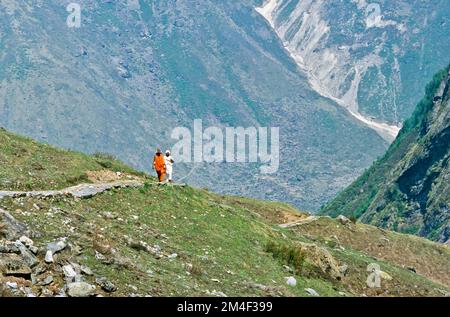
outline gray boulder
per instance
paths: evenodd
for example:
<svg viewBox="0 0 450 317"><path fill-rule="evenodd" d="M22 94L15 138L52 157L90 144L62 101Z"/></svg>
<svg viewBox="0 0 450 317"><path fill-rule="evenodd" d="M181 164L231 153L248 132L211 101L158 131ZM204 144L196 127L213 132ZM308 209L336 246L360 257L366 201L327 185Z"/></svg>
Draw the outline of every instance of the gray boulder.
<svg viewBox="0 0 450 317"><path fill-rule="evenodd" d="M92 270L87 266L83 265L80 268L81 273L82 273L89 276L93 275L93 274Z"/></svg>
<svg viewBox="0 0 450 317"><path fill-rule="evenodd" d="M295 287L297 284L297 280L293 277L287 277L286 280L286 284L290 286Z"/></svg>
<svg viewBox="0 0 450 317"><path fill-rule="evenodd" d="M89 297L93 295L94 295L95 290L95 286L92 285L85 282L75 282L67 285L67 295L71 297Z"/></svg>
<svg viewBox="0 0 450 317"><path fill-rule="evenodd" d="M0 253L0 275L9 276L22 277L26 279L31 279L31 270L29 266L20 255L13 253Z"/></svg>
<svg viewBox="0 0 450 317"><path fill-rule="evenodd" d="M50 275L46 277L41 283L42 286L46 286L51 284L52 282L53 284L54 279L52 275Z"/></svg>
<svg viewBox="0 0 450 317"><path fill-rule="evenodd" d="M96 283L105 291L109 293L114 292L117 290L117 287L111 282L105 278L103 277L96 279Z"/></svg>
<svg viewBox="0 0 450 317"><path fill-rule="evenodd" d="M34 244L33 240L32 240L26 236L24 235L22 235L19 239L20 243L21 242L28 248L32 247Z"/></svg>
<svg viewBox="0 0 450 317"><path fill-rule="evenodd" d="M52 251L51 250L47 250L44 261L49 264L54 262L53 255Z"/></svg>
<svg viewBox="0 0 450 317"><path fill-rule="evenodd" d="M66 280L71 282L74 281L74 280L77 275L77 274L72 265L68 264L70 265L67 265L63 266L63 272Z"/></svg>
<svg viewBox="0 0 450 317"><path fill-rule="evenodd" d="M29 251L27 247L21 242L20 241L16 241L15 244L17 248L18 248L23 259L27 264L28 266L32 268L38 264L39 264L39 261L35 255Z"/></svg>
<svg viewBox="0 0 450 317"><path fill-rule="evenodd" d="M2 209L0 209L0 218L1 222L5 224L5 228L1 229L4 235L7 240L15 240L19 238L23 235L29 235L26 225L18 221L10 214Z"/></svg>
<svg viewBox="0 0 450 317"><path fill-rule="evenodd" d="M4 241L0 243L0 253L20 253L19 248L12 242L8 241Z"/></svg>
<svg viewBox="0 0 450 317"><path fill-rule="evenodd" d="M343 225L345 225L351 223L351 220L348 218L342 215L339 215L336 219Z"/></svg>
<svg viewBox="0 0 450 317"><path fill-rule="evenodd" d="M310 288L306 288L305 291L311 296L317 297L320 296L314 289Z"/></svg>
<svg viewBox="0 0 450 317"><path fill-rule="evenodd" d="M58 240L47 244L47 250L50 250L54 254L63 250L67 247L67 238L61 238Z"/></svg>

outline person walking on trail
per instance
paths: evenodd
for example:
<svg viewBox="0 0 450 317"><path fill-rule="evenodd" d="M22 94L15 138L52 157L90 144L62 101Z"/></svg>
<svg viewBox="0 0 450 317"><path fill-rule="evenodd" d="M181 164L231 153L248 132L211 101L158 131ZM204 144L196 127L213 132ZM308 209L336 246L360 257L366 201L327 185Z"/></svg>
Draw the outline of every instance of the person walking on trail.
<svg viewBox="0 0 450 317"><path fill-rule="evenodd" d="M165 153L165 158L164 156L165 161L167 177L168 178L168 182L171 183L173 182L173 167L174 161L169 150L168 149Z"/></svg>
<svg viewBox="0 0 450 317"><path fill-rule="evenodd" d="M158 148L155 155L153 162L154 169L156 170L158 177L159 182L162 183L164 182L166 174L166 167L165 160L162 153L160 149Z"/></svg>

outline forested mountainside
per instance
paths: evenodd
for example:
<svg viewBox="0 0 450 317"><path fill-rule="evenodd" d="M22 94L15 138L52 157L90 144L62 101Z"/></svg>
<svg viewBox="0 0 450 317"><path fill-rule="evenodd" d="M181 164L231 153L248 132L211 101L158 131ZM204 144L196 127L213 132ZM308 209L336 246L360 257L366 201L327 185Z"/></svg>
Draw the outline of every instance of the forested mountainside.
<svg viewBox="0 0 450 317"><path fill-rule="evenodd" d="M426 95L418 105L411 118L407 120L397 139L392 145L385 156L379 160L355 182L322 209L322 213L335 216L343 214L357 218L362 222L406 233L415 234L445 243L450 243L450 196L449 179L450 175L449 164L450 142L450 105L449 96L450 76L449 67L434 76L433 81L426 87Z"/></svg>

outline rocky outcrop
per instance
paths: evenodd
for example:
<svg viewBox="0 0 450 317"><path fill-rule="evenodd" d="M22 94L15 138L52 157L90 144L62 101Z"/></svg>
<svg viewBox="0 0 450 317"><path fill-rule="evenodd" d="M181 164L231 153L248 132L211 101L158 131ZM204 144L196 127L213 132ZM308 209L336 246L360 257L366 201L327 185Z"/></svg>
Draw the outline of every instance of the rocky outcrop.
<svg viewBox="0 0 450 317"><path fill-rule="evenodd" d="M29 234L26 225L18 221L9 213L0 208L0 224L1 226L0 239L3 235L6 239L11 240L18 239L20 236ZM0 194L0 200L2 197Z"/></svg>
<svg viewBox="0 0 450 317"><path fill-rule="evenodd" d="M0 292L7 296L24 296L28 297L43 296L59 296L82 297L92 296L99 293L95 286L85 281L85 277L93 274L91 270L74 262L65 265L61 261L54 262L53 254L64 252L68 245L66 237L49 243L45 246L40 247L34 246L34 241L23 234L29 232L26 225L18 221L9 213L0 209L0 220L2 220L4 236L0 240ZM97 284L107 293L115 292L117 288L104 277L97 277ZM52 254L50 262L48 258L48 252Z"/></svg>
<svg viewBox="0 0 450 317"><path fill-rule="evenodd" d="M343 273L340 265L337 260L333 257L329 251L324 248L314 244L301 243L299 246L303 252L305 252L307 258L310 263L318 268L324 275L333 279L338 280L342 279Z"/></svg>

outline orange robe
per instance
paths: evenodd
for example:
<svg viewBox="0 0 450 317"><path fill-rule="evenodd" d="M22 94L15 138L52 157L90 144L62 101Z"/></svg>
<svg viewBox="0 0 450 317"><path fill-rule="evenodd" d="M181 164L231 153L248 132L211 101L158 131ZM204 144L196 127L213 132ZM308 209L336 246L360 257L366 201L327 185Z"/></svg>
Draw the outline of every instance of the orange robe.
<svg viewBox="0 0 450 317"><path fill-rule="evenodd" d="M165 179L166 171L166 167L164 158L162 154L160 155L155 155L153 164L158 176L159 182L163 182Z"/></svg>

